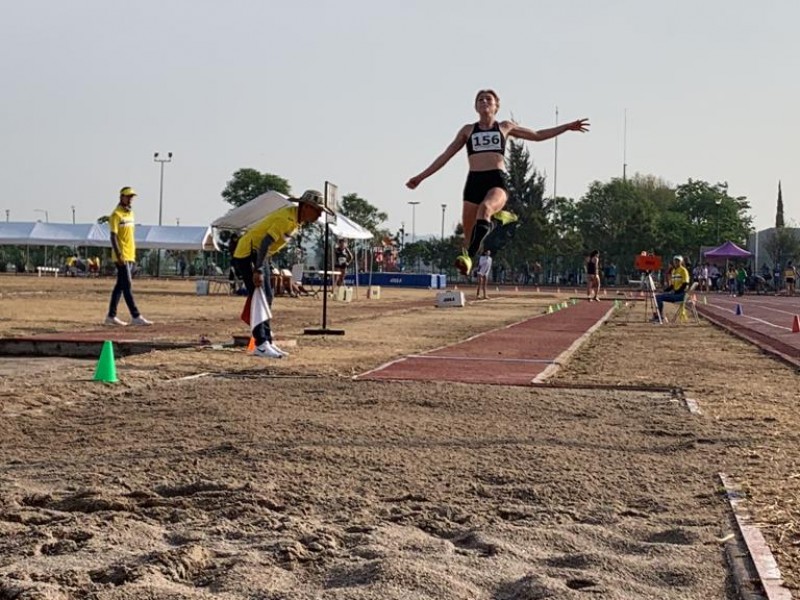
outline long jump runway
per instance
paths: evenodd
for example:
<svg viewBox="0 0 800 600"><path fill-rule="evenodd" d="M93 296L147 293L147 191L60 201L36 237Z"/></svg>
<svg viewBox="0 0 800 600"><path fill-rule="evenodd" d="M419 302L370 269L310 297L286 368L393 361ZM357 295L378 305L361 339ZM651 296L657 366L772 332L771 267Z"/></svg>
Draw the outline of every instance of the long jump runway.
<svg viewBox="0 0 800 600"><path fill-rule="evenodd" d="M604 321L611 315L614 309L608 302L581 302L549 314L545 314L476 335L461 342L432 350L422 354L408 355L356 376L356 380L398 380L441 381L506 385L531 385L542 381L557 370L575 349Z"/></svg>

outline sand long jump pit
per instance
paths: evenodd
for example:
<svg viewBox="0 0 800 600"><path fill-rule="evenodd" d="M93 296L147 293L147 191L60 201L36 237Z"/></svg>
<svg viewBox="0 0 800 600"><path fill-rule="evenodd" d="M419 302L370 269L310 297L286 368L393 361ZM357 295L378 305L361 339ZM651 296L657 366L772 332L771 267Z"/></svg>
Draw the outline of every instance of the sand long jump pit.
<svg viewBox="0 0 800 600"><path fill-rule="evenodd" d="M2 423L0 490L0 600L186 598L264 599L345 599L528 600L550 598L662 599L731 597L722 545L728 517L711 456L727 444L726 434L707 421L690 417L684 403L664 392L556 389L415 382L364 382L287 373L275 378L264 370L125 389L109 388L108 393L41 411L24 411Z"/></svg>

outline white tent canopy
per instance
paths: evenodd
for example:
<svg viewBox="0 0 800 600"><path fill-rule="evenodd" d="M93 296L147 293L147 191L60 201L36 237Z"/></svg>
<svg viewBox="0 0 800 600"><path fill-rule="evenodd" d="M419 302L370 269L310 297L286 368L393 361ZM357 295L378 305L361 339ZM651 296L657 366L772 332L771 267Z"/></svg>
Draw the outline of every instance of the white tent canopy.
<svg viewBox="0 0 800 600"><path fill-rule="evenodd" d="M260 195L244 204L238 207L231 209L228 213L212 222L211 226L219 229L240 230L245 229L254 224L268 214L290 204L286 196L274 191L270 191Z"/></svg>
<svg viewBox="0 0 800 600"><path fill-rule="evenodd" d="M269 191L240 206L232 209L225 215L212 222L211 226L219 229L242 230L251 226L270 213L291 204L287 196L275 191ZM371 232L338 212L336 218L336 223L330 225L330 231L339 237L344 237L352 239L369 239L373 237ZM323 213L327 219L327 214Z"/></svg>
<svg viewBox="0 0 800 600"><path fill-rule="evenodd" d="M0 222L0 245L69 246L110 247L110 238L107 225L94 223L86 224L68 224L33 222ZM219 250L210 227L182 226L157 226L137 225L135 229L136 248L143 249L206 250Z"/></svg>
<svg viewBox="0 0 800 600"><path fill-rule="evenodd" d="M135 231L136 249L196 250L214 251L219 249L210 227L194 226L161 226L137 225ZM101 225L105 233L105 239L109 239L107 225Z"/></svg>
<svg viewBox="0 0 800 600"><path fill-rule="evenodd" d="M328 226L331 232L338 237L353 239L370 239L374 236L371 232L342 214L337 213L335 223ZM324 216L327 220L328 216L325 212Z"/></svg>
<svg viewBox="0 0 800 600"><path fill-rule="evenodd" d="M0 224L0 245L41 245L56 246L63 245L68 246L75 245L100 247L105 246L110 246L107 230L103 230L99 224L67 224L32 222L6 222Z"/></svg>

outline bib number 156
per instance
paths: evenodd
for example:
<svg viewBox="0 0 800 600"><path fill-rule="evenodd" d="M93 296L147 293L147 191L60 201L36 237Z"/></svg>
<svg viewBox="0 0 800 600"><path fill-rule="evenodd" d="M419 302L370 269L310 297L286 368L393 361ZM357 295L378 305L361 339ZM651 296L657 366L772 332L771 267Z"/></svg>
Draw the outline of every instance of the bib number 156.
<svg viewBox="0 0 800 600"><path fill-rule="evenodd" d="M472 134L472 144L474 149L481 151L500 150L501 137L499 132L478 132Z"/></svg>

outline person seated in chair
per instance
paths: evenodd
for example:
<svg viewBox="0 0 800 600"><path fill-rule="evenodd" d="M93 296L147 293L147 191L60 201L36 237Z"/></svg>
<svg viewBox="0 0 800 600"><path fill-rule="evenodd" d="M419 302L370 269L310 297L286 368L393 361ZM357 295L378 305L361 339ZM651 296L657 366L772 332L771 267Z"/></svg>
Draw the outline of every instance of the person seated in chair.
<svg viewBox="0 0 800 600"><path fill-rule="evenodd" d="M653 322L663 321L664 316L663 309L664 302L674 303L683 302L685 293L690 284L690 278L689 273L684 265L682 256L677 255L672 258L672 267L668 285L662 293L656 295L657 311L653 316Z"/></svg>
<svg viewBox="0 0 800 600"><path fill-rule="evenodd" d="M284 294L294 298L297 295L293 279L292 272L288 269L282 268L278 270L279 286Z"/></svg>

